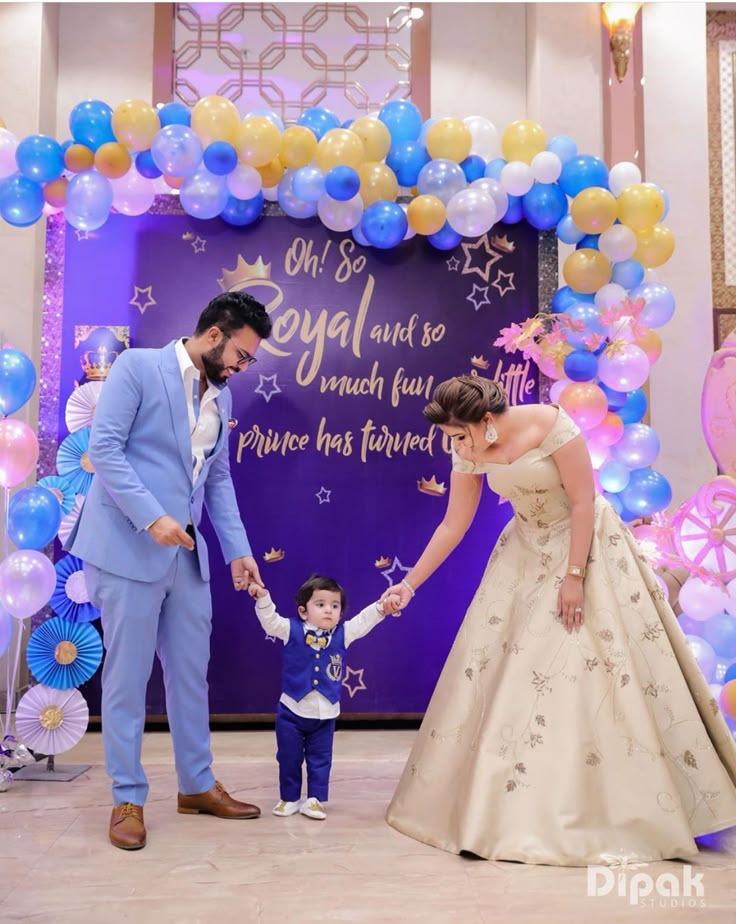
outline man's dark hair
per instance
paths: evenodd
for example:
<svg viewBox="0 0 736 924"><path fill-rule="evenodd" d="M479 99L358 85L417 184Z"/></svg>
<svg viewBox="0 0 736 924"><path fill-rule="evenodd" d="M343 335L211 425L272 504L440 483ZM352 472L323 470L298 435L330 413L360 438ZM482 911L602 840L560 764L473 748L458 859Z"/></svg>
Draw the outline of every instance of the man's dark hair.
<svg viewBox="0 0 736 924"><path fill-rule="evenodd" d="M264 306L248 293L238 291L220 294L211 300L200 316L194 335L201 335L214 325L227 335L246 326L251 327L261 339L269 338L272 328L272 323Z"/></svg>
<svg viewBox="0 0 736 924"><path fill-rule="evenodd" d="M346 591L335 579L315 574L310 577L298 590L296 596L296 603L298 608L305 607L315 592L320 590L324 590L340 594L341 602L341 608L344 614L347 603Z"/></svg>

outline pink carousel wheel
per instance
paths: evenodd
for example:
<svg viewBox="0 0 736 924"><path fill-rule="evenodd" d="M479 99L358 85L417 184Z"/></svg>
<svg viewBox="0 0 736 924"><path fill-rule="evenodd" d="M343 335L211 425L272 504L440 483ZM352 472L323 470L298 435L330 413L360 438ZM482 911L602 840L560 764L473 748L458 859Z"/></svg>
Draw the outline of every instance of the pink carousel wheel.
<svg viewBox="0 0 736 924"><path fill-rule="evenodd" d="M719 576L724 583L736 578L736 480L726 476L720 476L701 487L697 494L684 503L676 513L673 521L675 546L684 563L694 569L701 569Z"/></svg>

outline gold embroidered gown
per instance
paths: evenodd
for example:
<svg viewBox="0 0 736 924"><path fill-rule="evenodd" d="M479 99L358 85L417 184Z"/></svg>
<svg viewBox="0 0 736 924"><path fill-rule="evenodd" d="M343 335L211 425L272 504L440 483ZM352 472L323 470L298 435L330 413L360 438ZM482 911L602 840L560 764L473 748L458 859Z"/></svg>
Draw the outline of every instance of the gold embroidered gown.
<svg viewBox="0 0 736 924"><path fill-rule="evenodd" d="M693 837L736 825L736 746L655 577L617 513L603 498L596 498L594 533L585 585L585 622L579 633L567 634L557 613L557 593L567 567L570 532L569 502L551 454L580 432L560 408L556 423L541 445L509 464L486 463L476 466L454 455L453 470L485 474L492 489L510 500L516 514L503 531L443 669L387 815L388 823L410 837L455 853L466 851L490 859L577 866L688 857L698 852Z"/></svg>

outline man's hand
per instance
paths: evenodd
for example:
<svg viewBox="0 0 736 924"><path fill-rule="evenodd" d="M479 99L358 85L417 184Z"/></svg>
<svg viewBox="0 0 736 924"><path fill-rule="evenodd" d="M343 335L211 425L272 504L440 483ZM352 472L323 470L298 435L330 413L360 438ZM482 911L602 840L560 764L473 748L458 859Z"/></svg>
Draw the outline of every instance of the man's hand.
<svg viewBox="0 0 736 924"><path fill-rule="evenodd" d="M264 587L254 582L249 585L247 590L250 596L254 598L260 599L268 595L268 590Z"/></svg>
<svg viewBox="0 0 736 924"><path fill-rule="evenodd" d="M230 566L235 591L248 590L250 585L254 582L264 588L263 582L260 576L258 566L255 560L252 556L243 556L232 561Z"/></svg>
<svg viewBox="0 0 736 924"><path fill-rule="evenodd" d="M183 528L176 519L168 515L164 515L155 521L148 529L148 531L154 541L163 546L181 546L192 552L195 546L193 539Z"/></svg>

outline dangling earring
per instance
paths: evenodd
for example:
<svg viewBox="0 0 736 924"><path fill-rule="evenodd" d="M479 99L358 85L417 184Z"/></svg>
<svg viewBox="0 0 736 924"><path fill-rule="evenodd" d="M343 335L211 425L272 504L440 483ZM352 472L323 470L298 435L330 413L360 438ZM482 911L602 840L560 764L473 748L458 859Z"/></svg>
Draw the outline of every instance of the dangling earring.
<svg viewBox="0 0 736 924"><path fill-rule="evenodd" d="M489 420L486 427L485 436L485 440L489 445L495 443L498 439L498 434L493 424L493 420Z"/></svg>

